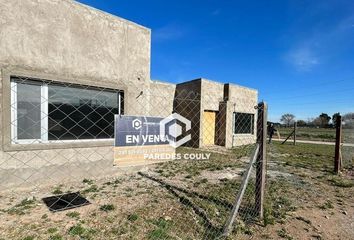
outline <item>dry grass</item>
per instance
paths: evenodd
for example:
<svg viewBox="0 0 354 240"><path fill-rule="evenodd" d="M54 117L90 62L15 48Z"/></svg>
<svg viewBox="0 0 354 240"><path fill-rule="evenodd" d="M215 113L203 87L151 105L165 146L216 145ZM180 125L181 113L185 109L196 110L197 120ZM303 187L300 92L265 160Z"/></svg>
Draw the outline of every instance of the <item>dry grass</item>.
<svg viewBox="0 0 354 240"><path fill-rule="evenodd" d="M219 236L224 223L229 214L236 194L240 187L241 181L252 147L247 147L230 151L212 152L211 160L197 161L175 161L153 166L144 174L129 174L112 179L101 180L83 179L71 185L63 185L40 189L28 195L23 192L12 192L0 195L0 239L123 239L212 239ZM281 239L336 239L335 231L331 228L332 221L341 222L341 238L346 239L353 234L349 216L353 215L354 203L352 197L354 193L353 180L350 176L332 176L333 147L329 146L301 144L295 146L275 144L269 147L269 171L264 221L254 224L257 219L253 210L254 196L254 173L246 192L236 227L230 238ZM50 213L39 199L57 192L80 191L92 204L84 207L56 213ZM191 151L191 149L181 149L182 154ZM35 196L28 199L23 196Z"/></svg>

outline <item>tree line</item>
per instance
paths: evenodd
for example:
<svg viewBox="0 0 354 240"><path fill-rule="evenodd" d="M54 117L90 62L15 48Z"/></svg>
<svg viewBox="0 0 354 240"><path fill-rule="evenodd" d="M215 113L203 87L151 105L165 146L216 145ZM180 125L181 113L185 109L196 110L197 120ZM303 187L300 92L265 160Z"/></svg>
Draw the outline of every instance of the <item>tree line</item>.
<svg viewBox="0 0 354 240"><path fill-rule="evenodd" d="M280 119L280 123L275 124L287 127L288 127L292 126L295 122L296 121L298 126L301 127L311 127L330 128L334 128L336 125L337 116L341 115L339 114L341 113L334 113L331 117L329 114L325 113L321 113L318 117L314 118L310 118L306 120L301 120L303 119L296 120L296 116L295 115L290 113L287 113L282 115ZM354 113L347 113L342 116L342 120L344 124L348 127L354 128Z"/></svg>

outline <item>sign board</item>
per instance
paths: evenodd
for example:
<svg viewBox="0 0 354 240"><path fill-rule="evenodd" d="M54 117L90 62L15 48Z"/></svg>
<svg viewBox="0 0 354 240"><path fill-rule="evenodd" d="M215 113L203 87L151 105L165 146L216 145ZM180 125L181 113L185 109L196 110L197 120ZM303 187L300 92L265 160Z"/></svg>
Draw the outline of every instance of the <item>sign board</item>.
<svg viewBox="0 0 354 240"><path fill-rule="evenodd" d="M169 145L169 143L165 136L160 136L160 122L164 119L157 117L133 116L119 115L115 115L115 135L114 158L114 165L122 167L137 166L167 161L170 159L165 158L153 159L146 157L147 155L156 154L163 156L170 154L175 154L175 148Z"/></svg>

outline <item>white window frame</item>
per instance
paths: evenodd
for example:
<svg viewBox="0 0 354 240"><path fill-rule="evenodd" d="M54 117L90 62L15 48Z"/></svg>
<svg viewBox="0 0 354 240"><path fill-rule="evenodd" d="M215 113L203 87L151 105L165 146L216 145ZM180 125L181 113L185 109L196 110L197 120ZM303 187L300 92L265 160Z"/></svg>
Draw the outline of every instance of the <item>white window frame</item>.
<svg viewBox="0 0 354 240"><path fill-rule="evenodd" d="M43 116L47 115L48 116L48 106L43 99L46 95L48 99L48 87L43 85L41 85L41 139L18 139L18 131L17 98L17 85L18 83L14 81L11 81L11 143L14 144L25 144L42 143L46 141L47 141L47 137L43 137L46 135L44 133L46 128L47 130L48 128L48 118Z"/></svg>
<svg viewBox="0 0 354 240"><path fill-rule="evenodd" d="M17 110L17 81L11 81L11 114L11 144L27 144L50 143L70 143L87 142L91 142L95 141L95 142L112 140L115 138L95 139L83 139L61 140L48 140L49 129L48 128L48 99L48 84L44 83L40 85L41 87L41 139L18 139L18 130L17 125L18 127ZM121 91L117 90L118 98L118 114L121 115Z"/></svg>

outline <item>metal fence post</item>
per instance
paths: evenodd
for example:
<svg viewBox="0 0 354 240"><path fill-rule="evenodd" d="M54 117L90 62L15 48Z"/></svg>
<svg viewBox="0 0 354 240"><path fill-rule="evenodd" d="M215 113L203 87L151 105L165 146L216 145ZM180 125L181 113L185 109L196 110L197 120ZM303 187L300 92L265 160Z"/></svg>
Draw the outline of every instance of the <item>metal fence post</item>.
<svg viewBox="0 0 354 240"><path fill-rule="evenodd" d="M296 145L297 137L297 123L295 120L294 125L294 145Z"/></svg>
<svg viewBox="0 0 354 240"><path fill-rule="evenodd" d="M256 175L255 202L256 210L260 218L263 218L263 210L265 190L266 168L266 150L267 128L267 114L268 108L266 103L263 102L258 105L257 135L257 142L260 146L256 161L257 165L256 170Z"/></svg>
<svg viewBox="0 0 354 240"><path fill-rule="evenodd" d="M334 171L337 175L340 172L342 164L341 153L342 132L342 116L340 115L338 115L336 119L336 135L335 154L334 167Z"/></svg>

